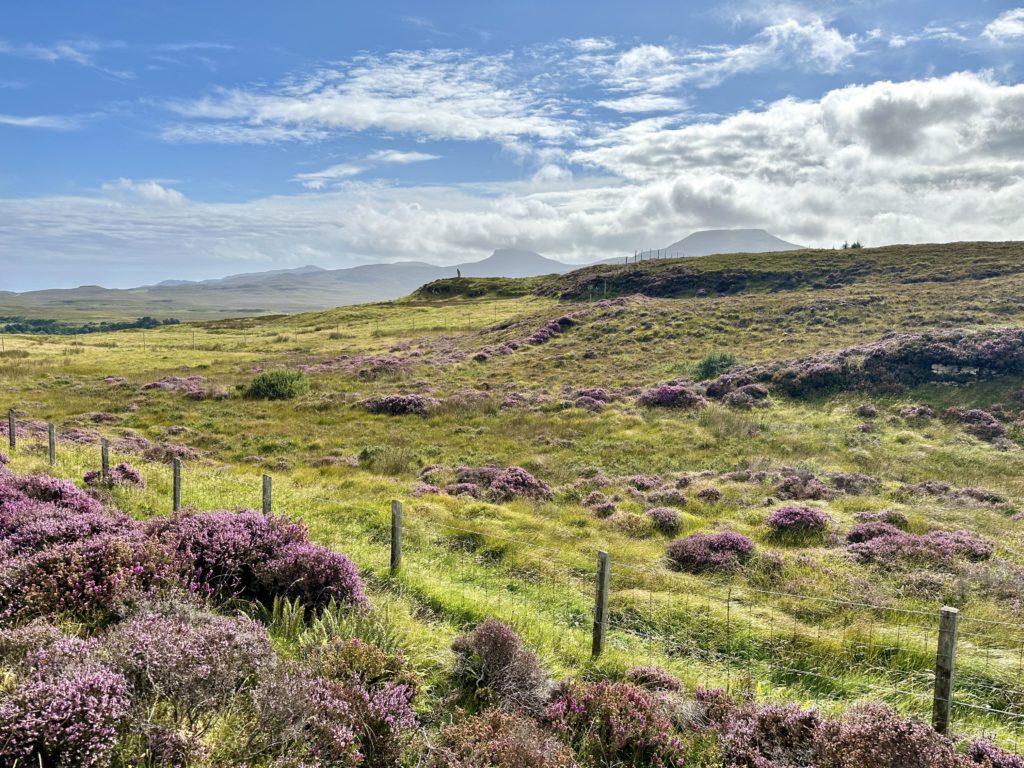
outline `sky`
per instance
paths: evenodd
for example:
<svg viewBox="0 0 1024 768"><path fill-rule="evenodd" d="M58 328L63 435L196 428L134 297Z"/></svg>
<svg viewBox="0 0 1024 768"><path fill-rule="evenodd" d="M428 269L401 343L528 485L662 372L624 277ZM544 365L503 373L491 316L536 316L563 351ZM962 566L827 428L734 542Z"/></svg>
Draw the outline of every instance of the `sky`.
<svg viewBox="0 0 1024 768"><path fill-rule="evenodd" d="M329 269L379 261L420 260L448 264L483 258L497 247L528 248L568 262L583 263L667 245L700 228L758 227L807 246L1024 239L1024 9L1015 2L961 1L735 2L512 0L505 2L390 2L219 0L41 0L6 4L0 28L0 292L94 284L116 287L316 264Z"/></svg>

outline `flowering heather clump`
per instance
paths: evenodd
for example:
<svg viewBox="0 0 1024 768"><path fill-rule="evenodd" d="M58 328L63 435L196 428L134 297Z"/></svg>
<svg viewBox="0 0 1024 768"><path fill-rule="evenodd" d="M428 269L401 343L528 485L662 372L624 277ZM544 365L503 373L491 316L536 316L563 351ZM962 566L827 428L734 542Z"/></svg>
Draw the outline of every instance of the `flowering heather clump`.
<svg viewBox="0 0 1024 768"><path fill-rule="evenodd" d="M480 498L481 494L481 490L479 486L473 483L455 483L447 485L443 489L444 493L453 496L466 495L475 498Z"/></svg>
<svg viewBox="0 0 1024 768"><path fill-rule="evenodd" d="M846 534L846 541L849 543L860 543L869 541L876 538L887 536L899 536L903 531L890 523L878 520L858 524L852 527Z"/></svg>
<svg viewBox="0 0 1024 768"><path fill-rule="evenodd" d="M645 514L650 519L656 530L663 534L674 535L679 532L681 525L681 519L679 513L674 509L667 507L654 507L647 510Z"/></svg>
<svg viewBox="0 0 1024 768"><path fill-rule="evenodd" d="M493 703L509 711L520 710L535 713L541 711L548 682L547 676L536 654L529 650L515 631L504 623L491 619L482 623L471 632L456 638L451 647L457 656L455 675L478 702L484 704Z"/></svg>
<svg viewBox="0 0 1024 768"><path fill-rule="evenodd" d="M832 498L832 493L823 483L812 475L798 473L784 476L777 485L776 492L781 499L804 500L827 500Z"/></svg>
<svg viewBox="0 0 1024 768"><path fill-rule="evenodd" d="M874 418L878 415L878 411L876 407L869 403L865 403L856 408L855 413L858 417L869 419Z"/></svg>
<svg viewBox="0 0 1024 768"><path fill-rule="evenodd" d="M161 699L171 703L180 724L193 725L201 717L222 707L229 697L255 684L259 675L273 661L273 651L265 629L251 619L222 617L209 612L180 608L163 612L144 612L116 626L103 637L104 656L126 679L134 696L146 701Z"/></svg>
<svg viewBox="0 0 1024 768"><path fill-rule="evenodd" d="M604 387L596 387L592 388L584 388L575 390L575 398L586 397L603 403L607 403L612 399L612 395Z"/></svg>
<svg viewBox="0 0 1024 768"><path fill-rule="evenodd" d="M829 516L822 511L811 507L804 506L786 505L776 510L767 518L766 523L773 532L780 535L790 534L797 535L817 534L825 531L829 522Z"/></svg>
<svg viewBox="0 0 1024 768"><path fill-rule="evenodd" d="M303 605L315 610L322 609L332 601L342 605L363 607L368 604L357 568L353 562L346 556L314 543L303 542L290 544L281 548L275 555L255 568L259 593L269 598L276 595L298 598Z"/></svg>
<svg viewBox="0 0 1024 768"><path fill-rule="evenodd" d="M495 465L487 465L478 467L470 467L464 466L457 468L455 472L457 483L470 483L489 488L497 476L502 473L502 467Z"/></svg>
<svg viewBox="0 0 1024 768"><path fill-rule="evenodd" d="M947 483L935 480L927 480L914 484L903 485L903 491L908 493L917 494L922 494L934 496L941 496L948 495L951 490L951 486Z"/></svg>
<svg viewBox="0 0 1024 768"><path fill-rule="evenodd" d="M708 487L700 490L697 494L697 498L704 503L716 503L722 499L723 494L719 489L712 487Z"/></svg>
<svg viewBox="0 0 1024 768"><path fill-rule="evenodd" d="M274 596L262 593L256 571L268 561L277 556L289 545L307 543L305 528L282 517L248 510L239 512L224 511L203 513L187 511L174 517L153 519L147 525L147 533L177 556L191 589L204 591L224 597L241 596L262 599Z"/></svg>
<svg viewBox="0 0 1024 768"><path fill-rule="evenodd" d="M530 718L497 710L491 710L446 727L439 736L439 742L432 752L429 764L429 768L576 768L576 763L572 753L556 738L545 732Z"/></svg>
<svg viewBox="0 0 1024 768"><path fill-rule="evenodd" d="M705 398L693 389L684 385L662 384L641 393L637 401L639 405L651 407L661 407L683 409L689 410L703 407L707 402Z"/></svg>
<svg viewBox="0 0 1024 768"><path fill-rule="evenodd" d="M502 471L496 475L490 485L489 492L491 498L498 502L506 502L518 498L527 498L539 501L547 501L552 499L554 495L552 489L545 483L535 478L523 468L512 466Z"/></svg>
<svg viewBox="0 0 1024 768"><path fill-rule="evenodd" d="M687 496L680 490L669 486L665 486L648 494L646 498L647 502L658 505L665 505L681 507L687 505Z"/></svg>
<svg viewBox="0 0 1024 768"><path fill-rule="evenodd" d="M821 719L816 711L803 709L794 704L780 705L761 705L751 704L736 711L727 717L721 732L720 742L724 768L801 768L815 764L816 738Z"/></svg>
<svg viewBox="0 0 1024 768"><path fill-rule="evenodd" d="M917 405L906 406L899 409L899 416L905 419L912 420L925 420L934 417L934 412L932 408L923 404L915 404Z"/></svg>
<svg viewBox="0 0 1024 768"><path fill-rule="evenodd" d="M1006 503L1007 499L1003 496L993 491L984 488L976 487L960 488L956 493L957 498L965 499L983 504L988 504L993 505Z"/></svg>
<svg viewBox="0 0 1024 768"><path fill-rule="evenodd" d="M573 407L594 412L600 412L604 407L604 402L587 396L579 396L572 403Z"/></svg>
<svg viewBox="0 0 1024 768"><path fill-rule="evenodd" d="M116 740L118 729L129 708L126 680L121 676L104 668L57 679L28 679L0 700L0 765L42 765L60 768L76 768L108 765Z"/></svg>
<svg viewBox="0 0 1024 768"><path fill-rule="evenodd" d="M443 492L441 488L429 483L419 482L414 485L411 493L415 497L419 498L425 495L440 494Z"/></svg>
<svg viewBox="0 0 1024 768"><path fill-rule="evenodd" d="M671 543L667 552L670 566L675 570L697 574L710 571L729 572L748 561L754 550L754 543L748 538L731 530L713 534L695 533Z"/></svg>
<svg viewBox="0 0 1024 768"><path fill-rule="evenodd" d="M360 402L359 406L370 413L390 415L406 415L411 414L424 415L438 407L439 401L435 398L418 394L392 394L394 395L376 396L368 398Z"/></svg>
<svg viewBox="0 0 1024 768"><path fill-rule="evenodd" d="M201 376L191 376L184 378L173 376L166 376L156 381L145 384L141 387L141 391L161 391L178 392L195 399L203 399L205 395L204 387L206 379Z"/></svg>
<svg viewBox="0 0 1024 768"><path fill-rule="evenodd" d="M564 683L552 698L547 708L546 719L550 726L575 748L577 753L598 765L649 766L664 768L685 765L686 755L682 742L673 732L673 725L652 693L628 683Z"/></svg>
<svg viewBox="0 0 1024 768"><path fill-rule="evenodd" d="M111 468L109 478L109 485L126 487L145 488L145 482L138 470L126 463L121 463ZM96 470L91 470L85 473L83 481L86 485L95 487L103 484L102 474Z"/></svg>
<svg viewBox="0 0 1024 768"><path fill-rule="evenodd" d="M594 490L582 499L581 504L584 506L593 508L607 502L608 498L602 491Z"/></svg>
<svg viewBox="0 0 1024 768"><path fill-rule="evenodd" d="M761 384L753 383L738 388L726 394L723 398L724 404L743 409L764 408L771 406L768 400L769 389Z"/></svg>
<svg viewBox="0 0 1024 768"><path fill-rule="evenodd" d="M616 514L617 510L617 507L615 503L607 500L606 502L597 504L592 507L594 515L600 518L609 518Z"/></svg>
<svg viewBox="0 0 1024 768"><path fill-rule="evenodd" d="M649 491L659 487L663 484L663 479L656 475L634 475L627 479L627 484L635 489L643 491Z"/></svg>
<svg viewBox="0 0 1024 768"><path fill-rule="evenodd" d="M855 518L862 523L881 522L886 523L900 529L905 530L909 526L909 521L905 514L898 510L883 510L875 512L861 512L856 514Z"/></svg>
<svg viewBox="0 0 1024 768"><path fill-rule="evenodd" d="M1002 749L990 741L982 739L971 742L968 755L974 763L983 765L987 768L1024 768L1024 758Z"/></svg>
<svg viewBox="0 0 1024 768"><path fill-rule="evenodd" d="M0 450L0 467L4 467L9 464L9 458L6 453Z"/></svg>
<svg viewBox="0 0 1024 768"><path fill-rule="evenodd" d="M990 412L979 409L965 409L953 407L945 411L944 416L947 420L962 423L964 431L981 439L991 441L1005 436L1006 432L1002 424Z"/></svg>
<svg viewBox="0 0 1024 768"><path fill-rule="evenodd" d="M683 690L683 684L677 677L660 667L654 666L643 666L630 669L626 674L626 680L632 684L650 691L664 691L677 692Z"/></svg>
<svg viewBox="0 0 1024 768"><path fill-rule="evenodd" d="M188 446L179 444L165 443L153 443L143 453L143 457L150 461L165 463L171 463L176 458L183 461L190 460L194 460L199 458L198 452Z"/></svg>
<svg viewBox="0 0 1024 768"><path fill-rule="evenodd" d="M0 509L30 501L42 502L64 510L72 514L99 513L103 510L101 504L76 486L73 482L44 475L29 475L19 476L5 473L0 479Z"/></svg>
<svg viewBox="0 0 1024 768"><path fill-rule="evenodd" d="M877 491L880 485L880 480L873 476L860 473L834 473L829 475L829 479L837 490L850 495L858 495Z"/></svg>
<svg viewBox="0 0 1024 768"><path fill-rule="evenodd" d="M920 536L898 531L887 535L879 535L862 542L853 544L848 548L860 562L892 565L904 562L922 562L937 565L949 565L958 557L974 562L986 560L992 555L993 547L991 543L968 531L934 531Z"/></svg>
<svg viewBox="0 0 1024 768"><path fill-rule="evenodd" d="M963 765L949 740L924 723L903 718L890 708L882 704L857 704L836 720L827 721L820 726L818 734L818 760L815 764L823 768L951 768Z"/></svg>

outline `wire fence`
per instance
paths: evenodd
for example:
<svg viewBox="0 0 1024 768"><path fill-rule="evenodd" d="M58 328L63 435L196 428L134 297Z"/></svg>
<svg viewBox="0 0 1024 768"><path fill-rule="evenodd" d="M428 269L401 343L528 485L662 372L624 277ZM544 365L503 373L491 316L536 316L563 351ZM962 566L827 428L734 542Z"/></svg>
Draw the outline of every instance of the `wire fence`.
<svg viewBox="0 0 1024 768"><path fill-rule="evenodd" d="M691 684L776 700L796 699L836 710L862 699L880 700L922 720L937 722L938 711L947 710L950 734L988 735L1017 751L1024 747L1024 624L965 616L955 618L949 695L942 693L941 611L919 610L761 588L740 580L725 581L672 572L662 563L638 564L611 551L601 652L628 666L650 664L666 667ZM412 594L420 604L460 626L496 617L515 627L535 651L564 669L581 668L594 656L594 627L602 601L598 583L598 549L579 546L553 547L489 531L487 518L440 520L413 499L398 528L402 540L398 570L389 552L394 533L386 507L349 506L360 518L347 521L345 532L363 538L351 551L362 572L386 579ZM46 453L46 435L35 430L20 449ZM270 509L272 484L262 482L264 509ZM260 478L253 477L251 496L260 498Z"/></svg>

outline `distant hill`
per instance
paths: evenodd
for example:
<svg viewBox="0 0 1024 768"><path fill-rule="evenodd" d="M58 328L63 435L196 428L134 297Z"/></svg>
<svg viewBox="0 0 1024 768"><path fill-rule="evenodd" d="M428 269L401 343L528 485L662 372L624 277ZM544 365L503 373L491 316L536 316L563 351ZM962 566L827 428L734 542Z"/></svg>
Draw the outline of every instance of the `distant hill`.
<svg viewBox="0 0 1024 768"><path fill-rule="evenodd" d="M678 256L700 256L735 253L758 253L799 250L805 247L782 240L762 229L719 229L697 231L661 250L671 257Z"/></svg>
<svg viewBox="0 0 1024 768"><path fill-rule="evenodd" d="M0 294L0 315L84 321L131 319L145 315L186 319L208 319L276 313L290 313L330 308L342 305L395 299L407 295L423 284L461 274L466 277L498 277L519 278L566 273L577 267L522 249L499 249L483 260L448 266L441 266L418 261L374 264L331 270L310 265L297 268L240 274L200 281L168 280L153 285L127 289L111 289L95 286Z"/></svg>

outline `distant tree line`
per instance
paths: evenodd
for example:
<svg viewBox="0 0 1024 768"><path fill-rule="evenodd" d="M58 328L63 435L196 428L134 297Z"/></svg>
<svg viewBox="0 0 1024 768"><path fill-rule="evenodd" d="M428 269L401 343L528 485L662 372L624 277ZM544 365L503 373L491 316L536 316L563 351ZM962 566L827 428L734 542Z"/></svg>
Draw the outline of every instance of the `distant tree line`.
<svg viewBox="0 0 1024 768"><path fill-rule="evenodd" d="M14 334L72 335L135 329L151 329L166 325L178 324L180 320L173 318L159 319L149 316L141 317L133 321L87 323L79 325L72 324L53 319L33 319L16 316L0 316L0 332Z"/></svg>

